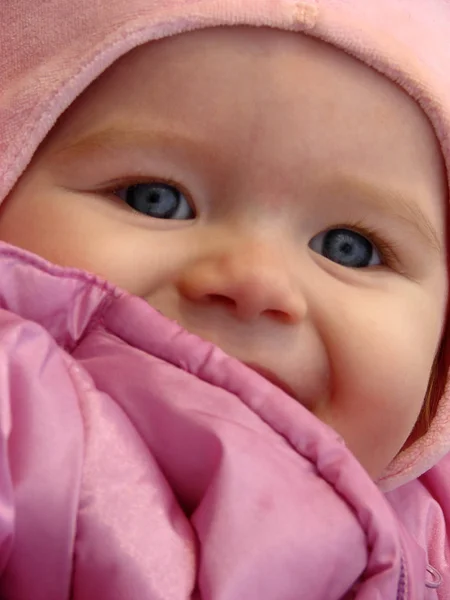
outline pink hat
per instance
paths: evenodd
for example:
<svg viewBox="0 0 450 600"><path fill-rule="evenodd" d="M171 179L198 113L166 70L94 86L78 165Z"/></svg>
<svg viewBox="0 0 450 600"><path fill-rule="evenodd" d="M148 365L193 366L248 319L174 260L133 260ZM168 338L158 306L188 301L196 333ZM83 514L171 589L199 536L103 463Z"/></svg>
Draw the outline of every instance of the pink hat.
<svg viewBox="0 0 450 600"><path fill-rule="evenodd" d="M441 146L448 171L450 155L450 2L446 0L106 0L8 0L2 2L0 40L0 201L4 199L28 164L37 148L61 114L88 85L116 60L131 49L148 41L198 28L237 24L272 27L305 33L331 43L356 57L394 81L415 99L431 121ZM395 459L380 482L383 489L390 489L417 477L436 463L450 448L450 390L448 386L427 434Z"/></svg>

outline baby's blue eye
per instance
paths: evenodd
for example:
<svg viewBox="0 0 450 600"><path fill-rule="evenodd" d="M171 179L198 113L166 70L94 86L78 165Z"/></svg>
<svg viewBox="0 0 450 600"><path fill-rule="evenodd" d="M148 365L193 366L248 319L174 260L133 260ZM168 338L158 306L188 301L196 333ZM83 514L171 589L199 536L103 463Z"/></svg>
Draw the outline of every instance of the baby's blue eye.
<svg viewBox="0 0 450 600"><path fill-rule="evenodd" d="M319 234L312 239L310 243L310 248L330 260L343 266L353 268L361 268L383 264L375 246L364 236L350 229L339 228L326 231Z"/></svg>
<svg viewBox="0 0 450 600"><path fill-rule="evenodd" d="M156 182L149 182L147 183L141 183L129 186L116 191L116 195L123 199L128 205L137 211L154 218L163 219L173 219L184 220L193 219L195 215L190 205L183 194L175 187L166 183Z"/></svg>

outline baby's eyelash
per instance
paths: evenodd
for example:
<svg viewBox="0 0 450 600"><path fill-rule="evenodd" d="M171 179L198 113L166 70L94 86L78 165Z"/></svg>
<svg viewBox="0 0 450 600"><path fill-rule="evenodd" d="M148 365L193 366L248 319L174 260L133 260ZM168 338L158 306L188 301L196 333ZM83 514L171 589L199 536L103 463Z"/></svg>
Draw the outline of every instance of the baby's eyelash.
<svg viewBox="0 0 450 600"><path fill-rule="evenodd" d="M121 189L141 184L162 184L173 187L179 190L187 199L191 200L191 195L185 187L177 181L173 179L165 177L150 177L142 176L140 177L134 176L125 177L111 181L103 187L103 191L110 193L114 193Z"/></svg>
<svg viewBox="0 0 450 600"><path fill-rule="evenodd" d="M354 230L357 233L365 237L374 244L381 255L381 257L385 262L386 266L398 268L401 263L399 256L396 250L397 246L392 240L388 241L383 233L382 233L376 228L361 221L355 221L353 222L347 222L341 225L335 226L332 228L342 228Z"/></svg>

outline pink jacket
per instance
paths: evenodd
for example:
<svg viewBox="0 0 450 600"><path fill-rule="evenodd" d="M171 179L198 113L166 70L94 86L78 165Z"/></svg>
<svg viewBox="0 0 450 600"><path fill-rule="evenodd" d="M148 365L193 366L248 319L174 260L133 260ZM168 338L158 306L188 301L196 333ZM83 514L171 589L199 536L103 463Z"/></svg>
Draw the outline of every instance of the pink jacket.
<svg viewBox="0 0 450 600"><path fill-rule="evenodd" d="M441 547L445 521L438 504L422 484L414 505L407 492L392 496L401 516L414 522L423 547L405 529L388 502L336 434L272 384L210 344L190 334L140 300L79 271L58 268L24 252L0 246L0 364L1 466L0 509L0 593L7 600L86 600L104 598L111 600L240 600L337 599L342 598L415 600L437 598L432 577L427 572L427 544L433 535ZM432 557L441 567L442 553Z"/></svg>
<svg viewBox="0 0 450 600"><path fill-rule="evenodd" d="M184 331L143 302L83 272L58 268L28 253L0 244L0 597L5 600L123 600L333 600L450 599L450 560L446 524L450 516L450 395L446 391L427 435L399 455L375 485L335 433L275 386L208 343ZM122 54L146 41L200 27L237 24L264 25L307 33L337 45L396 81L421 105L434 127L450 172L450 2L439 0L0 0L0 202L4 199L59 116L88 85Z"/></svg>

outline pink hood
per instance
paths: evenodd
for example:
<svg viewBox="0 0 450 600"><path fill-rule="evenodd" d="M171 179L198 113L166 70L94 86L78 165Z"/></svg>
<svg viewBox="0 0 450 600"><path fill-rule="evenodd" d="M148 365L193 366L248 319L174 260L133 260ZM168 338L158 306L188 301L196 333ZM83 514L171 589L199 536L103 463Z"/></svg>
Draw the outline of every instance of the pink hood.
<svg viewBox="0 0 450 600"><path fill-rule="evenodd" d="M0 250L0 351L2 355L0 385L0 594L7 599L163 598L277 599L282 598L339 598L356 582L357 598L432 598L436 592L424 586L425 566L430 561L445 575L439 598L450 598L445 521L450 488L446 455L450 447L449 395L445 393L428 434L395 460L380 483L392 507L333 433L278 389L210 345L186 333L141 302L83 273L58 269L26 253L2 246ZM127 51L147 41L201 27L242 24L263 25L304 32L337 45L398 82L421 105L435 128L447 165L450 160L450 86L447 79L450 62L450 3L443 0L206 0L9 0L2 2L0 40L0 201L4 199L61 113L104 70Z"/></svg>

